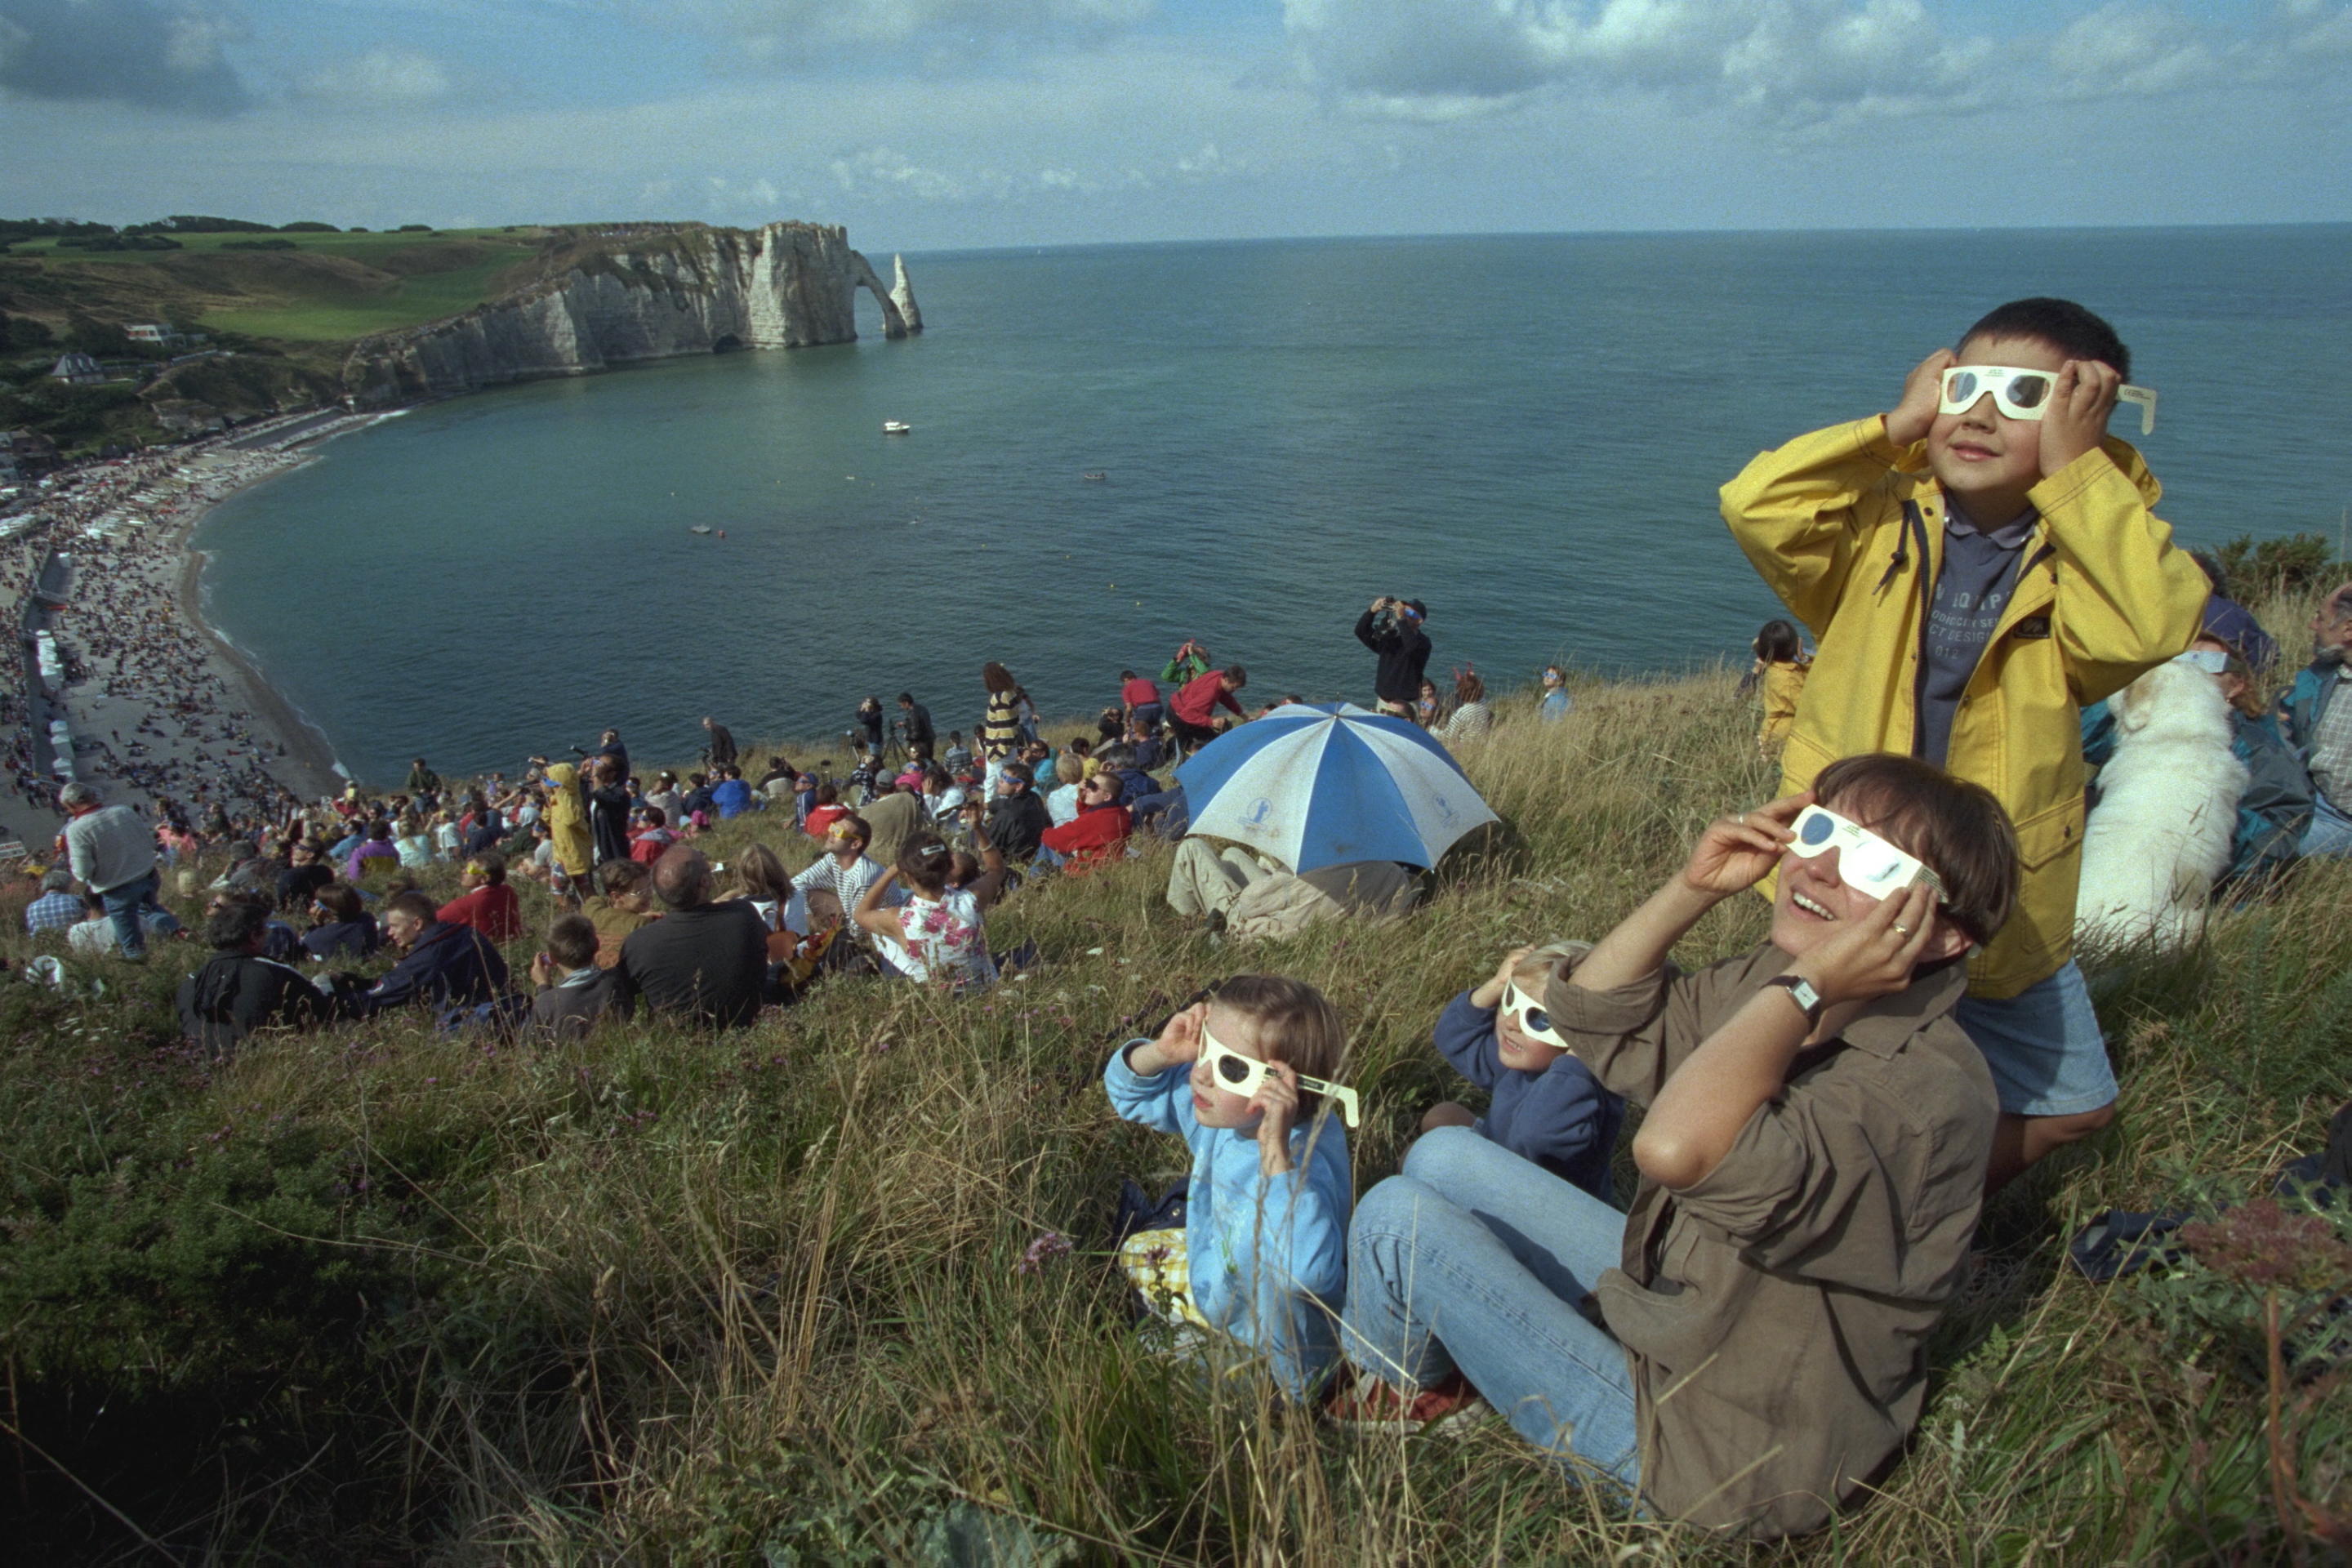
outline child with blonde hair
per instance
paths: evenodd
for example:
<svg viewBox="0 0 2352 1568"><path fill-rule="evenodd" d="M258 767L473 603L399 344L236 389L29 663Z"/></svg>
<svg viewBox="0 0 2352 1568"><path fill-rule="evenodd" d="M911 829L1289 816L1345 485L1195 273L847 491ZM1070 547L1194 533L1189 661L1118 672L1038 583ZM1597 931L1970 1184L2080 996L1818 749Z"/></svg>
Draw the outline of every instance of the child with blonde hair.
<svg viewBox="0 0 2352 1568"><path fill-rule="evenodd" d="M1122 1244L1121 1263L1156 1310L1177 1322L1213 1331L1265 1356L1286 1392L1304 1398L1317 1387L1338 1358L1335 1317L1342 1303L1352 1187L1343 1121L1360 1120L1352 1091L1328 1081L1345 1061L1347 1036L1335 1006L1310 984L1278 975L1241 975L1171 1017L1156 1039L1130 1039L1107 1063L1104 1081L1114 1110L1124 1119L1183 1137L1192 1153L1183 1228L1140 1232Z"/></svg>
<svg viewBox="0 0 2352 1568"><path fill-rule="evenodd" d="M1623 1118L1623 1104L1569 1049L1567 1039L1552 1027L1542 996L1559 961L1587 952L1587 943L1554 942L1538 948L1520 947L1507 954L1490 977L1451 1000L1435 1026L1433 1042L1457 1071L1491 1096L1484 1117L1449 1100L1425 1112L1419 1128L1424 1133L1441 1126L1465 1126L1605 1202L1612 1201L1611 1163Z"/></svg>

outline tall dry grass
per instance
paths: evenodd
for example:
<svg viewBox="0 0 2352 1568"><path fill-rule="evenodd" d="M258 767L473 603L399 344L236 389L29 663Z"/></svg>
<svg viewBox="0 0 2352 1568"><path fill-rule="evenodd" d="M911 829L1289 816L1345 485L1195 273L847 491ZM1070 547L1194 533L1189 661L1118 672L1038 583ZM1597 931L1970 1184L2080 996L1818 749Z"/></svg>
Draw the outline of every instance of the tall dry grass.
<svg viewBox="0 0 2352 1568"><path fill-rule="evenodd" d="M64 1259L71 1211L153 1186L163 1233L200 1211L285 1234L269 1264L308 1282L295 1304L346 1349L313 1366L291 1329L281 1378L238 1352L236 1289L133 1275L121 1258L181 1239L150 1233L70 1279L219 1312L202 1333L131 1314L90 1320L150 1360L77 1354L68 1291L15 1293L11 1367L37 1388L115 1386L130 1410L209 1394L214 1423L184 1422L185 1463L140 1466L102 1418L32 1400L11 1420L82 1442L80 1481L173 1551L310 1560L323 1551L455 1562L1200 1561L1267 1563L1629 1561L1751 1553L1616 1513L1496 1423L1457 1440L1340 1434L1281 1404L1247 1367L1208 1375L1135 1331L1104 1248L1119 1178L1180 1174L1182 1147L1112 1118L1098 1084L1105 1057L1206 979L1252 967L1307 978L1342 1006L1368 1118L1352 1148L1359 1191L1392 1170L1423 1109L1465 1092L1428 1043L1437 1011L1513 945L1553 935L1597 936L1671 871L1710 816L1766 798L1778 774L1755 751L1755 716L1725 672L1665 682L1586 686L1568 721L1546 726L1518 700L1461 760L1514 831L1447 866L1426 908L1390 928L1332 927L1245 949L1176 921L1161 901L1168 851L1018 893L991 921L993 943L1035 940L1048 962L1034 977L962 1000L879 981L832 982L751 1030L709 1039L642 1023L546 1050L492 1047L400 1025L253 1045L223 1070L157 1065L162 980L24 1016L9 1088L13 1247ZM2163 1207L2193 1172L2245 1186L2317 1139L2347 1089L2344 1026L2352 1016L2352 876L2318 865L2277 901L2222 917L2205 943L2172 960L2117 954L2096 977L2125 1092L2114 1131L2052 1160L1991 1205L1986 1265L1931 1348L1937 1384L1915 1449L1875 1503L1789 1555L1826 1562L2107 1561L2283 1551L2273 1447L2308 1499L2347 1511L2342 1384L2305 1385L2275 1421L2218 1331L2198 1339L2136 1288L2095 1288L2058 1268L2063 1239L2095 1209ZM1696 964L1760 940L1761 900L1733 900L1707 918L1677 956ZM754 837L806 861L779 814L722 825L710 846L721 858ZM146 1079L108 1100L72 1078L94 1058ZM131 1538L87 1500L79 1540L99 1555ZM1076 1250L1024 1267L1047 1232Z"/></svg>

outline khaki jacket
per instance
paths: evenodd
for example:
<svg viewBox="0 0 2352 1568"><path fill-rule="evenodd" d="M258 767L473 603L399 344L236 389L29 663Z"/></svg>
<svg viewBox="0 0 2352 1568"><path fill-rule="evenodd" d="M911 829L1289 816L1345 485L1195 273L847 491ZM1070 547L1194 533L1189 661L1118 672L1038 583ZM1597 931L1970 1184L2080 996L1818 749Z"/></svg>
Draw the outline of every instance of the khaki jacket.
<svg viewBox="0 0 2352 1568"><path fill-rule="evenodd" d="M1643 1493L1665 1516L1765 1537L1811 1532L1895 1460L1922 1411L1927 1382L1925 1345L1959 1278L1978 1215L1998 1109L1983 1057L1949 1016L1966 984L1956 965L1865 1007L1838 1039L1799 1054L1783 1090L1751 1118L1723 1161L1704 1179L1679 1193L1643 1179L1627 1216L1621 1268L1604 1271L1594 1292L1605 1324L1626 1350L1634 1382ZM1645 1108L1705 1037L1790 960L1769 945L1685 977L1670 967L1619 988L1591 992L1570 984L1571 958L1547 988L1548 1010L1573 1052L1608 1089Z"/></svg>
<svg viewBox="0 0 2352 1568"><path fill-rule="evenodd" d="M2161 490L2131 447L2112 437L2030 492L2040 517L2029 535L2013 593L1956 712L1947 764L1953 773L1988 787L2008 810L2018 834L2023 876L2015 913L1969 965L1970 992L1985 997L2010 997L2053 973L2070 959L2085 801L2078 711L2184 649L2196 632L2209 588L2204 575L2150 510ZM1809 435L1756 458L1721 492L1722 512L1753 566L1820 643L1782 759L1784 794L1805 789L1826 763L1857 752L1912 751L1928 606L1945 544L1942 494L1925 465L1925 447L1895 448L1878 416Z"/></svg>
<svg viewBox="0 0 2352 1568"><path fill-rule="evenodd" d="M1226 907L1227 934L1238 940L1289 936L1328 919L1354 918L1362 923L1378 924L1401 917L1417 903L1420 884L1412 872L1391 861L1365 861L1322 868L1297 875L1281 869L1251 883Z"/></svg>

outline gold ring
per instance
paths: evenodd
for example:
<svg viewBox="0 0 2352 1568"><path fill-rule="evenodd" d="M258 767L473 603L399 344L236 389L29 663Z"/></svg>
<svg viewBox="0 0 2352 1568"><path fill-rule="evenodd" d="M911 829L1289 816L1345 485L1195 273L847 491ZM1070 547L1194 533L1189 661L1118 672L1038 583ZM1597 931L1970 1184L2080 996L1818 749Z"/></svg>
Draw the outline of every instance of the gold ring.
<svg viewBox="0 0 2352 1568"><path fill-rule="evenodd" d="M1744 827L1747 824L1748 819L1747 814L1742 813L1738 819L1738 825Z"/></svg>
<svg viewBox="0 0 2352 1568"><path fill-rule="evenodd" d="M1898 934L1906 936L1910 935L1910 928L1896 922L1892 929Z"/></svg>

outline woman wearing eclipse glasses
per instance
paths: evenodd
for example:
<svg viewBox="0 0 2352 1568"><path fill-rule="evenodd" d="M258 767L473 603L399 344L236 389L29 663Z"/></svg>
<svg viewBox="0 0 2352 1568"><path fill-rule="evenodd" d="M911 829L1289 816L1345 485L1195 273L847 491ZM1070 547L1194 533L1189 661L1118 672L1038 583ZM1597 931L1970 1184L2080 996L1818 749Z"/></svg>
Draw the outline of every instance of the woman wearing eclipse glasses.
<svg viewBox="0 0 2352 1568"><path fill-rule="evenodd" d="M1460 1126L1432 1130L1408 1153L1402 1173L1364 1195L1350 1231L1343 1349L1360 1374L1329 1412L1349 1425L1427 1425L1489 1402L1529 1441L1620 1485L1661 1515L1771 1537L1814 1531L1898 1457L1926 1394L1925 1344L1961 1273L1981 1199L1998 1103L1984 1059L1950 1016L1966 984L1962 959L1998 931L2016 896L2017 840L1992 795L1916 759L1879 752L1832 763L1812 790L1711 824L1679 872L1589 952L1562 959L1538 995L1513 984L1501 1003L1520 1033L1571 1052L1608 1088L1647 1111L1632 1147L1641 1180L1629 1215ZM1666 959L1707 910L1778 872L1769 942L1687 975Z"/></svg>

